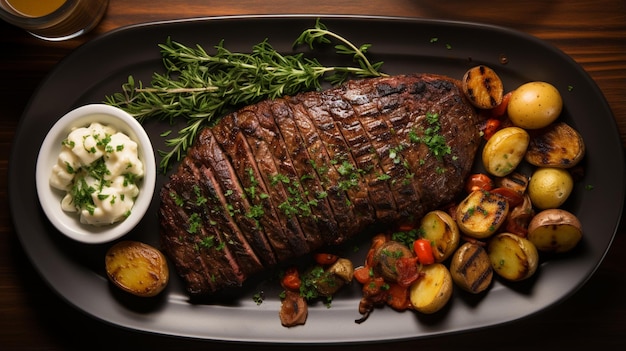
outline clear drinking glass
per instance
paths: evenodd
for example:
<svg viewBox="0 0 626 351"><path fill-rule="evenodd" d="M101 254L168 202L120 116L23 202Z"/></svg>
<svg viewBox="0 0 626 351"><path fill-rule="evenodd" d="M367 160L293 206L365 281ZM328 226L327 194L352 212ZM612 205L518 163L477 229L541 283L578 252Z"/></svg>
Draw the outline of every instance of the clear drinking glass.
<svg viewBox="0 0 626 351"><path fill-rule="evenodd" d="M70 39L83 34L94 28L101 20L106 11L109 0L0 0L0 19L23 29L35 36L44 40L57 41Z"/></svg>

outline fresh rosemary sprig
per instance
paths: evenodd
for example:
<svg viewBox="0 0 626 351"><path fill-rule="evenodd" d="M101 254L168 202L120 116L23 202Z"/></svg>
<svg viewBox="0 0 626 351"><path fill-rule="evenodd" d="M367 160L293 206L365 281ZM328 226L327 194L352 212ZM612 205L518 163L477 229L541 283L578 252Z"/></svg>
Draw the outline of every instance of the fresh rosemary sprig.
<svg viewBox="0 0 626 351"><path fill-rule="evenodd" d="M256 103L261 100L274 98L307 90L320 89L322 80L335 85L343 82L351 76L362 77L385 76L380 70L382 62L371 63L366 56L371 44L363 44L359 48L343 37L330 31L318 19L314 27L306 30L295 40L294 47L305 43L311 49L320 44L328 44L338 40L335 50L338 55L351 55L355 66L324 66L315 59L307 58L301 53L284 55L275 50L266 40L254 46L251 53L238 53L227 50L222 41L214 47L216 53L210 54L199 45L189 47L168 38L165 43L159 45L166 73L154 73L149 87L144 87L141 81L137 82L131 75L122 86L122 91L106 97L105 103L125 110L142 123L148 119L168 120L170 124L181 118L185 118L188 124L174 135L169 132L164 134L169 151L159 151L162 158L160 164L162 171L167 171L171 165L172 159L179 162L201 129L215 121L224 114L240 106Z"/></svg>

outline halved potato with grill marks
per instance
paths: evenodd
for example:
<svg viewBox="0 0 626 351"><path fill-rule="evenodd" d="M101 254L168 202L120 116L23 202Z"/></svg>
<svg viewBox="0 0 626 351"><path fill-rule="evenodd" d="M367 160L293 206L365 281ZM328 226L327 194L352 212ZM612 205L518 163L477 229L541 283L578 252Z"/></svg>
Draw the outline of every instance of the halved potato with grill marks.
<svg viewBox="0 0 626 351"><path fill-rule="evenodd" d="M509 211L509 203L504 197L498 194L480 190L476 190L468 195L457 207L456 217L456 221L459 228L463 233L474 238L481 239L486 238L494 234L499 228L505 220Z"/></svg>
<svg viewBox="0 0 626 351"><path fill-rule="evenodd" d="M574 128L563 122L556 122L532 135L525 156L526 161L533 165L541 167L569 168L575 166L584 157L585 151L585 145L582 137Z"/></svg>
<svg viewBox="0 0 626 351"><path fill-rule="evenodd" d="M498 275L507 280L512 281L518 281L526 279L532 276L537 269L539 261L539 257L537 249L533 243L527 239L511 233L500 233L490 239L487 250L493 269Z"/></svg>
<svg viewBox="0 0 626 351"><path fill-rule="evenodd" d="M476 107L483 109L491 109L499 105L502 101L504 93L504 90L502 81L495 71L488 67L483 65L479 65L468 70L465 74L462 81L462 87L465 94L469 101Z"/></svg>
<svg viewBox="0 0 626 351"><path fill-rule="evenodd" d="M493 271L489 257L485 249L479 244L471 242L467 242L457 249L450 263L450 272L455 283L464 290L472 293L477 294L485 290L490 286L493 276Z"/></svg>
<svg viewBox="0 0 626 351"><path fill-rule="evenodd" d="M515 127L506 127L496 132L487 142L484 147L482 154L483 164L488 173L499 177L503 177L513 172L524 158L530 139L528 132L521 128Z"/></svg>
<svg viewBox="0 0 626 351"><path fill-rule="evenodd" d="M431 242L434 256L436 262L442 262L452 255L458 246L460 239L459 229L453 218L446 212L440 210L436 210L428 213L423 217L420 223L420 229L421 237Z"/></svg>

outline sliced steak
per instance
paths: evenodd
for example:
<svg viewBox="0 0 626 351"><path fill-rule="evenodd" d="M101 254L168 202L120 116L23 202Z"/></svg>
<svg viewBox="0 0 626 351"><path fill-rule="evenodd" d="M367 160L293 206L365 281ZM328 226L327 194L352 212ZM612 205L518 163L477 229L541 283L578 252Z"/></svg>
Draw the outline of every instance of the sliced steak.
<svg viewBox="0 0 626 351"><path fill-rule="evenodd" d="M288 99L290 105L293 112L293 117L303 142L307 149L310 158L309 162L314 172L320 181L320 185L325 191L325 198L329 204L330 215L336 219L338 234L335 238L326 238L328 244L337 244L342 237L341 233L349 231L352 225L351 221L353 218L353 208L346 192L340 188L339 184L341 176L331 161L331 157L319 132L308 113L300 98L296 97Z"/></svg>
<svg viewBox="0 0 626 351"><path fill-rule="evenodd" d="M285 153L290 159L295 177L291 185L300 190L298 198L295 194L293 206L299 208L298 215L304 232L312 232L308 237L310 248L314 250L330 242L339 236L336 220L332 213L324 189L312 163L310 154L295 121L294 112L286 100L281 99L272 102L271 106L276 126L280 132L285 148Z"/></svg>
<svg viewBox="0 0 626 351"><path fill-rule="evenodd" d="M316 129L328 157L327 163L318 162L318 158L314 160L319 169L323 169L333 177L334 182L329 185L329 195L337 208L335 215L345 214L348 220L343 223L345 232L357 232L364 228L363 218L356 204L360 204L367 200L366 185L362 178L353 178L352 168L356 169L356 163L340 128L334 120L328 106L323 103L322 94L306 93L296 97L311 117L311 123ZM345 239L343 235L337 238L336 242L340 243Z"/></svg>
<svg viewBox="0 0 626 351"><path fill-rule="evenodd" d="M277 262L273 251L267 239L264 231L256 219L257 215L256 211L250 203L241 183L229 160L225 155L210 129L199 136L197 145L203 145L204 147L192 149L189 153L189 158L193 160L207 179L213 179L216 187L216 193L222 207L229 216L227 224L231 230L223 233L230 233L227 243L232 246L238 260L246 267L245 272L254 272L261 270L263 266L271 265Z"/></svg>
<svg viewBox="0 0 626 351"><path fill-rule="evenodd" d="M237 112L237 121L243 126L242 131L247 140L251 150L258 165L260 174L270 197L278 215L292 254L291 257L301 255L310 251L308 244L297 217L288 212L287 205L291 198L288 187L283 180L281 176L280 164L277 164L273 148L281 148L278 134L267 128L268 120L273 117L268 105L261 103L243 109ZM264 120L265 124L261 124L260 119Z"/></svg>
<svg viewBox="0 0 626 351"><path fill-rule="evenodd" d="M225 286L234 286L242 284L247 275L234 257L222 234L222 221L225 211L216 203L217 197L215 193L208 193L202 189L201 182L207 185L211 184L201 177L201 171L191 163L189 159L185 159L181 164L181 173L172 176L172 180L162 188L161 195L163 203L160 212L162 231L171 234L163 237L163 249L172 257L184 257L184 260L174 260L177 271L188 281L188 291L195 295L205 294ZM185 256L174 256L175 252ZM210 203L204 201L211 198Z"/></svg>
<svg viewBox="0 0 626 351"><path fill-rule="evenodd" d="M192 295L200 295L239 285L257 271L310 252L323 245L341 243L375 223L397 223L409 217L419 218L428 211L447 204L458 195L471 168L480 140L478 115L462 95L457 81L438 75L406 75L353 81L342 86L321 92L309 92L248 106L223 118L216 126L203 130L187 156L161 192L160 222L164 251L170 256ZM203 203L197 203L196 188L208 199ZM201 228L189 228L199 215ZM433 139L438 139L444 143L434 147Z"/></svg>
<svg viewBox="0 0 626 351"><path fill-rule="evenodd" d="M202 134L211 132L230 158L231 163L247 195L252 207L252 217L256 219L261 227L274 253L275 259L267 258L267 261L274 261L272 264L291 258L293 254L290 245L289 234L281 223L277 210L273 203L256 161L255 156L241 130L246 125L237 121L238 114L232 114L223 118L220 123L212 128L203 130L199 139L202 138Z"/></svg>

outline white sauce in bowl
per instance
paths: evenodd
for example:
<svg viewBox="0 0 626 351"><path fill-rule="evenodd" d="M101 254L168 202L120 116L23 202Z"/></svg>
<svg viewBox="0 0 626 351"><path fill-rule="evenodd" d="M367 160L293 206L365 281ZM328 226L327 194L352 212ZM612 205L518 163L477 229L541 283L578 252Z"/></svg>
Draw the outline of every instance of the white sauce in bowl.
<svg viewBox="0 0 626 351"><path fill-rule="evenodd" d="M94 122L87 127L73 129L64 141L56 163L52 168L50 179L50 185L55 188L66 192L61 202L62 210L69 212L78 212L80 216L80 222L93 225L106 225L121 221L128 217L139 193L138 182L144 177L144 166L139 158L137 144L126 135L109 126Z"/></svg>

